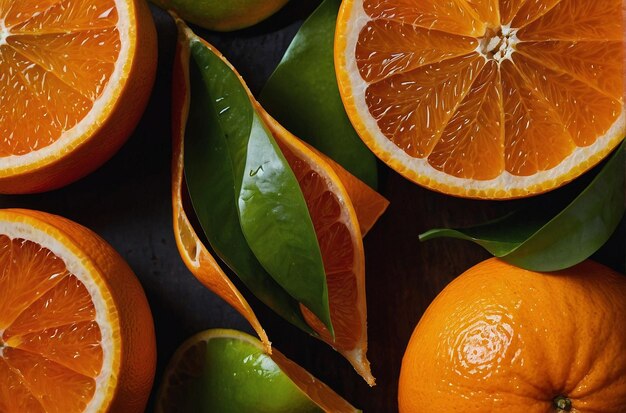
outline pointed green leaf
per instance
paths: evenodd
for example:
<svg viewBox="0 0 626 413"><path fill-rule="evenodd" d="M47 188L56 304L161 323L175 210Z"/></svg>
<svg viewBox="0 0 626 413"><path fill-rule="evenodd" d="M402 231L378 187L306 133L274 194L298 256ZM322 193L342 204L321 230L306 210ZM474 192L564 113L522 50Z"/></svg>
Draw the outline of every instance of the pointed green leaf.
<svg viewBox="0 0 626 413"><path fill-rule="evenodd" d="M332 332L326 280L320 249L308 210L297 180L270 133L257 115L244 87L234 71L200 40L194 36L190 38L190 70L192 74L190 120L185 137L186 151L185 172L193 202L208 238L218 253L228 257L225 261L249 284L254 284L255 295L263 290L259 297L274 307L280 306L281 315L303 328L301 315L295 313L297 303L305 304ZM286 293L294 299L288 300L282 292ZM284 291L279 292L272 280Z"/></svg>
<svg viewBox="0 0 626 413"><path fill-rule="evenodd" d="M561 211L555 214L550 206L559 201L547 195L525 208L498 220L475 227L463 229L434 229L419 236L422 241L440 237L450 237L472 241L480 245L494 255L516 266L537 271L556 271L573 266L587 259L605 244L617 227L624 213L625 196L624 192L625 178L625 145L623 142L587 187Z"/></svg>
<svg viewBox="0 0 626 413"><path fill-rule="evenodd" d="M325 0L305 22L296 35L280 63L266 84L260 96L260 101L266 110L295 135L306 141L336 161L354 175L373 188L377 188L377 166L375 157L361 140L351 125L342 103L336 79L333 52L336 20L341 0Z"/></svg>

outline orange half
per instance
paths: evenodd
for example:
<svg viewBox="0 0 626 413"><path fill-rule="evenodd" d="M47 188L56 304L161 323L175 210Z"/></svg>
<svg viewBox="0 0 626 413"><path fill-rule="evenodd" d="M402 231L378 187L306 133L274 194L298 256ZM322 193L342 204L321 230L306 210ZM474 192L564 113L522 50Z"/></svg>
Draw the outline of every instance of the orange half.
<svg viewBox="0 0 626 413"><path fill-rule="evenodd" d="M624 137L626 130L624 103L624 26L621 0L586 1L576 0L455 0L443 2L438 0L345 0L336 23L335 60L340 91L349 116L360 137L383 161L412 181L437 191L464 197L502 199L529 196L551 190L575 178L605 158Z"/></svg>
<svg viewBox="0 0 626 413"><path fill-rule="evenodd" d="M143 290L129 267L103 240L79 225L59 217L33 211L17 210L0 210L0 409L3 413L88 412L122 411L143 412L152 384L156 359L155 342L152 318Z"/></svg>
<svg viewBox="0 0 626 413"><path fill-rule="evenodd" d="M156 69L156 34L147 3L137 0L1 0L0 5L0 136L0 193L36 192L56 188L81 177L103 163L119 148L135 127L148 100Z"/></svg>

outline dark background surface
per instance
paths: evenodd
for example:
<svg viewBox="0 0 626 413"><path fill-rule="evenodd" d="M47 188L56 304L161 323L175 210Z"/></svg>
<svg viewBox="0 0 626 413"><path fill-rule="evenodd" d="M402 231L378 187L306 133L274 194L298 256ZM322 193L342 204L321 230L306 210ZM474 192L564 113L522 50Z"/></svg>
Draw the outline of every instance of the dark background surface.
<svg viewBox="0 0 626 413"><path fill-rule="evenodd" d="M148 108L136 131L119 153L95 173L66 188L45 194L22 196L0 196L0 207L21 207L41 210L65 216L94 230L112 244L129 263L143 284L154 315L158 345L158 363L155 390L168 360L177 347L189 336L209 328L235 328L253 333L245 320L218 297L203 287L185 267L177 252L171 225L170 173L171 142L170 137L170 99L171 69L176 37L175 28L166 13L153 8L159 34L159 64L156 85ZM488 257L482 249L472 244L455 240L435 240L424 243L418 242L418 234L433 227L471 225L500 215L525 201L491 202L463 200L438 194L412 184L384 166L380 166L379 191L391 201L389 209L365 239L367 270L369 357L378 385L371 389L338 353L275 316L254 298L249 299L275 347L329 385L353 404L367 412L397 412L397 381L404 349L414 327L430 302L446 284L469 267ZM228 34L219 34L196 30L223 52L257 94L277 64L302 22L320 2L316 0L295 0L270 19L250 29ZM623 263L625 250L623 228L597 258L616 267Z"/></svg>

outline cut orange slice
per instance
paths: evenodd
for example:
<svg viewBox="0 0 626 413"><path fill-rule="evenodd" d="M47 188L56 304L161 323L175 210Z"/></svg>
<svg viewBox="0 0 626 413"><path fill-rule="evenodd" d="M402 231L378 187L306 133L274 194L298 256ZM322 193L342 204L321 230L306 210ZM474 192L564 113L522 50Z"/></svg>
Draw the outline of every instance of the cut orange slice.
<svg viewBox="0 0 626 413"><path fill-rule="evenodd" d="M349 195L341 179L329 163L279 124L259 106L259 111L271 131L300 184L315 229L323 260L328 288L331 319L335 334L334 339L320 320L302 304L301 308L307 323L317 331L323 339L350 361L359 374L372 386L375 384L367 357L367 321L365 279L365 259L361 232L356 212Z"/></svg>
<svg viewBox="0 0 626 413"><path fill-rule="evenodd" d="M625 135L623 13L621 0L586 1L582 0L457 0L442 2L438 0L345 0L338 16L335 47L335 60L341 95L352 123L363 140L384 162L412 181L443 193L465 197L503 199L529 196L551 190L575 178L605 158Z"/></svg>
<svg viewBox="0 0 626 413"><path fill-rule="evenodd" d="M4 413L85 412L143 412L152 385L156 359L154 329L150 309L140 284L123 259L104 241L89 230L63 218L39 212L22 210L0 210L0 411Z"/></svg>
<svg viewBox="0 0 626 413"><path fill-rule="evenodd" d="M137 124L149 97L156 70L156 33L146 1L133 0L0 0L0 149L0 193L23 193L44 191L65 185L96 169L117 151Z"/></svg>

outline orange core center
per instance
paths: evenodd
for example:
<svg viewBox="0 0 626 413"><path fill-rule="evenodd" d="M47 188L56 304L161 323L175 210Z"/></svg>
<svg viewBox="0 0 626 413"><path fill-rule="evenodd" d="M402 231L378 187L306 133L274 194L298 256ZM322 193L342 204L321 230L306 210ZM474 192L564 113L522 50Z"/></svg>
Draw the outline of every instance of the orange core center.
<svg viewBox="0 0 626 413"><path fill-rule="evenodd" d="M518 42L517 33L517 29L510 28L509 26L503 26L494 29L489 28L483 37L479 38L478 52L488 60L494 60L499 64L503 61L511 58L516 49L515 47Z"/></svg>

